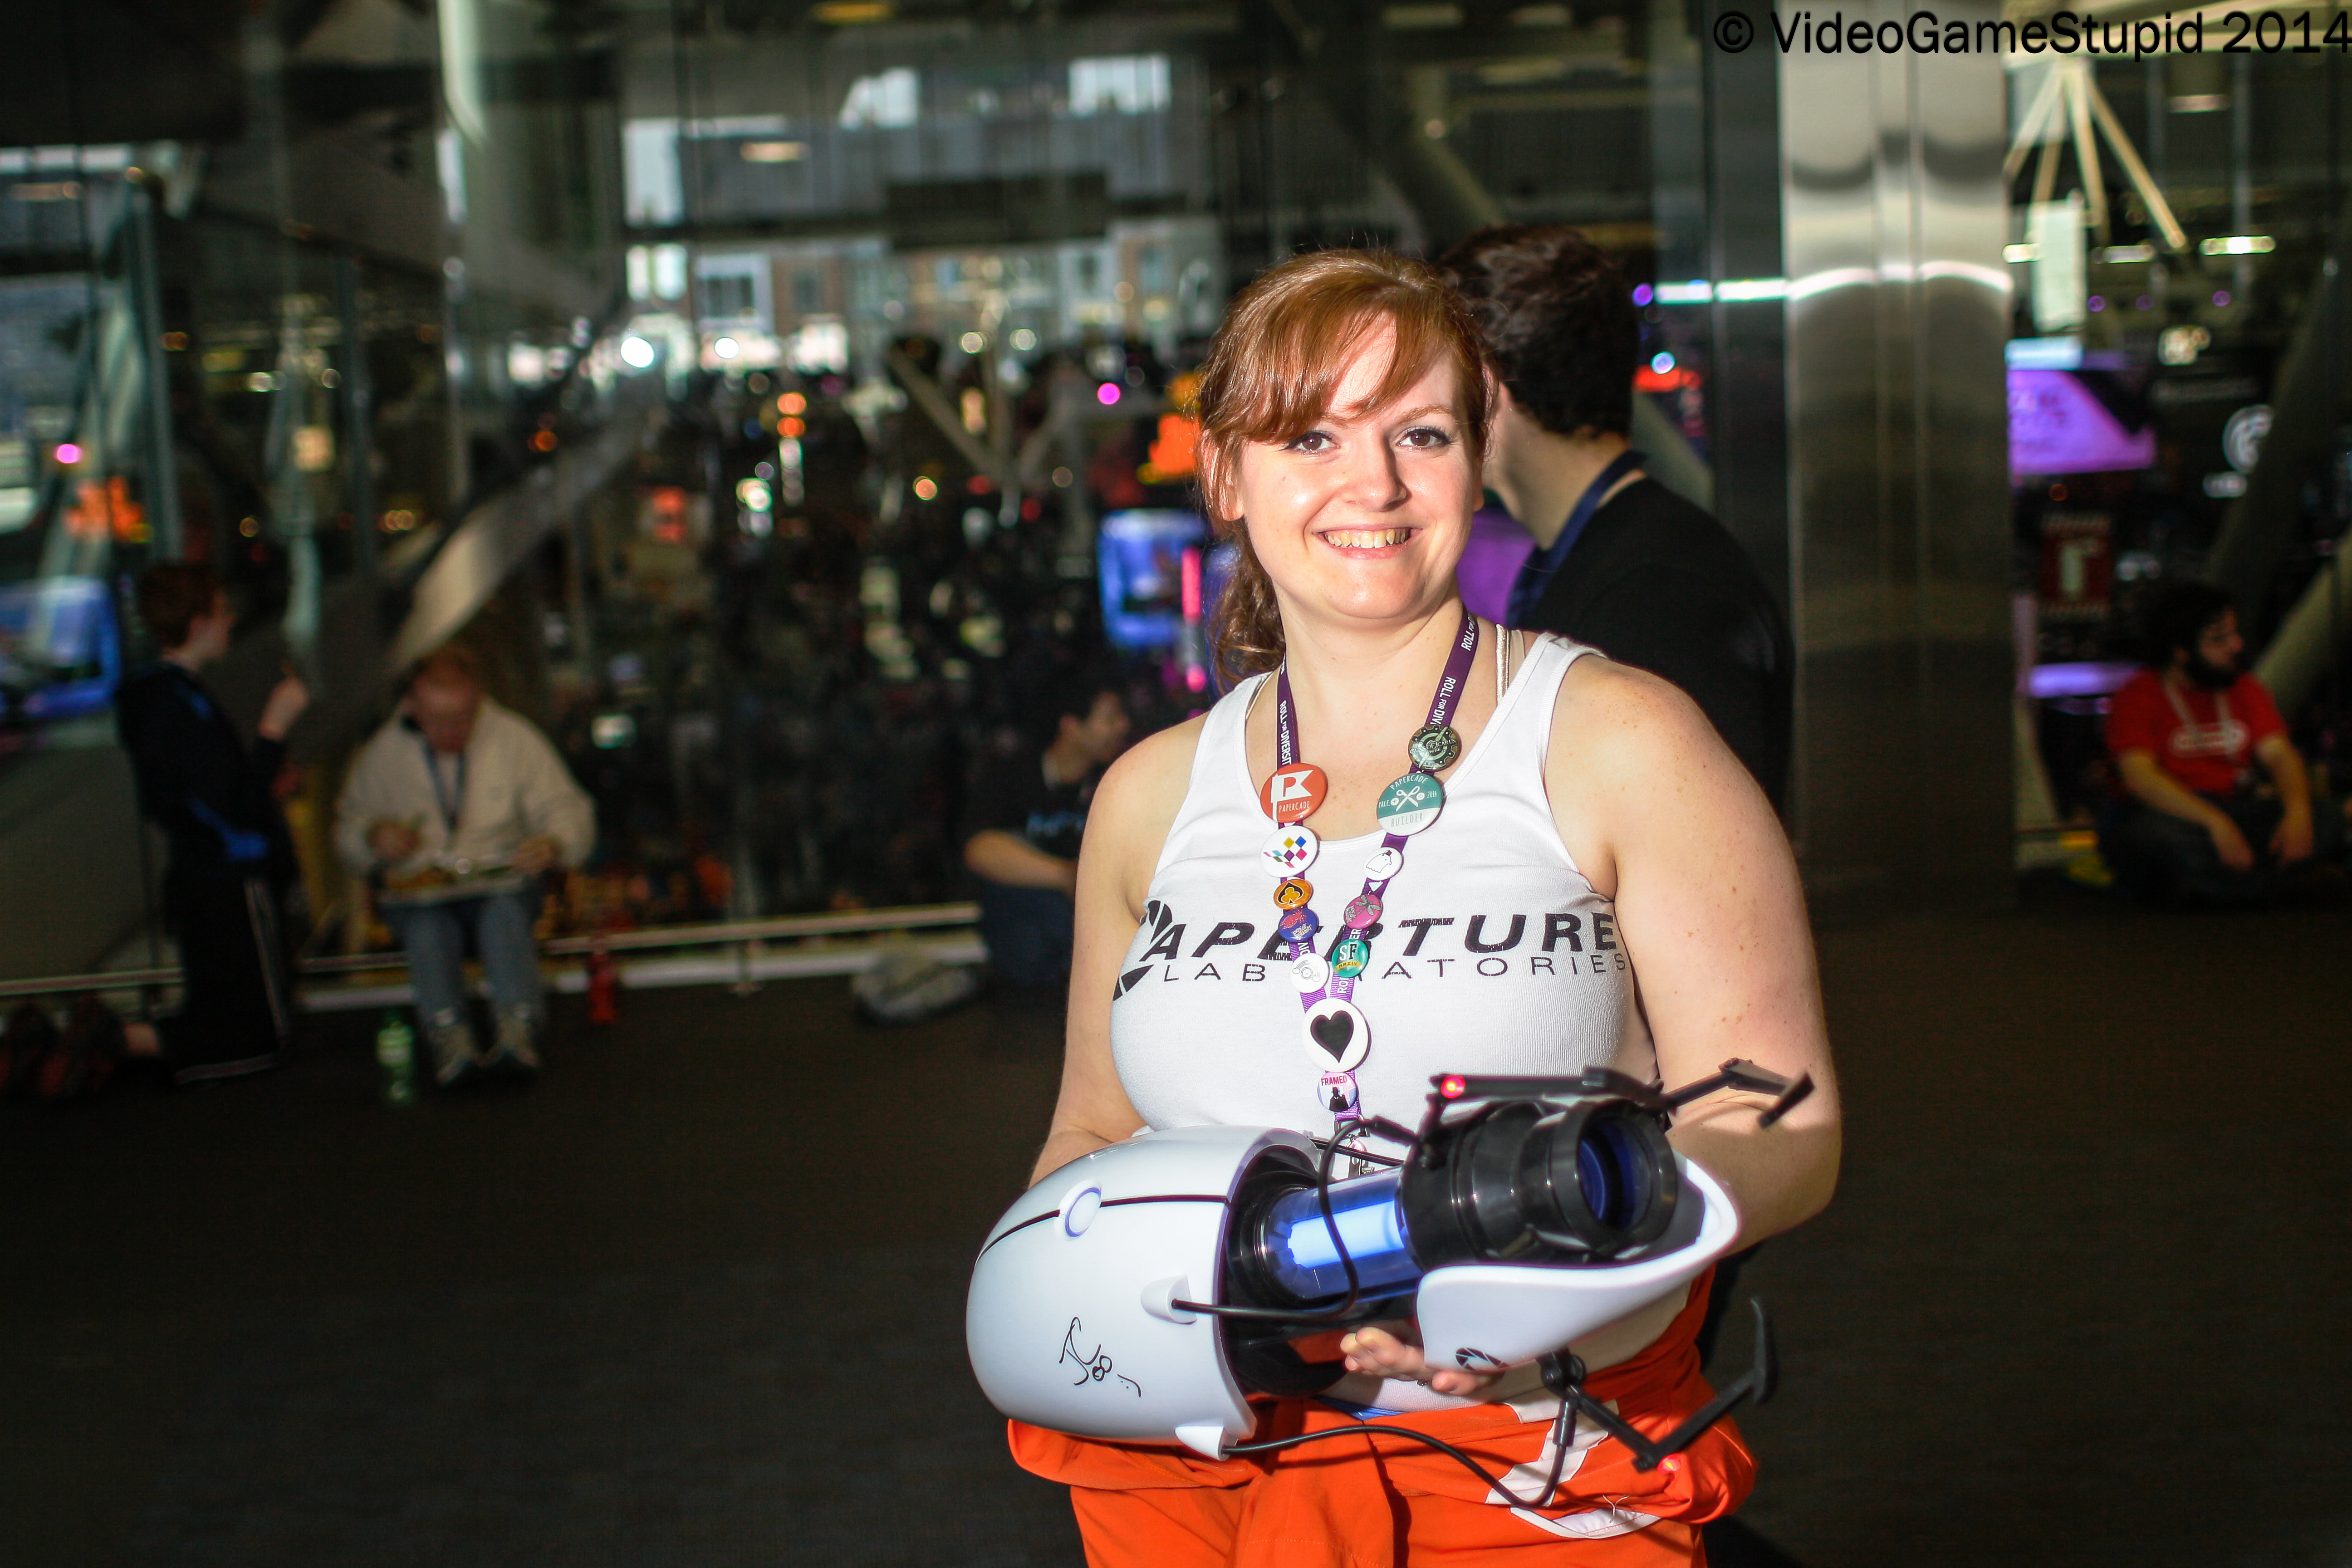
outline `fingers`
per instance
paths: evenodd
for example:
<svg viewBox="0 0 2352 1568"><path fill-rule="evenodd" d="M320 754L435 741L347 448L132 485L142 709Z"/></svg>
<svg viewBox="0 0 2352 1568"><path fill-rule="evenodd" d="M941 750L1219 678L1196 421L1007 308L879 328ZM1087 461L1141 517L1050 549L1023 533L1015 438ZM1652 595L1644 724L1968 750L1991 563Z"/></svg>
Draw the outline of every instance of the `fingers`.
<svg viewBox="0 0 2352 1568"><path fill-rule="evenodd" d="M1342 1338L1340 1348L1349 1371L1420 1381L1427 1367L1420 1349L1377 1327L1366 1327Z"/></svg>
<svg viewBox="0 0 2352 1568"><path fill-rule="evenodd" d="M1345 1365L1351 1373L1423 1384L1438 1394L1459 1396L1475 1396L1495 1381L1494 1375L1429 1364L1422 1349L1381 1329L1368 1326L1343 1338L1340 1346Z"/></svg>

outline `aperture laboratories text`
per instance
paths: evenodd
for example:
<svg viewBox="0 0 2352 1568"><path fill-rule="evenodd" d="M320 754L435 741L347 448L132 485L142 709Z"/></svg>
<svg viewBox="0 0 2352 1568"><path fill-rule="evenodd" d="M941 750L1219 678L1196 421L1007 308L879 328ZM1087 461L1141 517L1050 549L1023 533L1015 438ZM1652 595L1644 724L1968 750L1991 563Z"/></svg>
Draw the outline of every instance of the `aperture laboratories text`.
<svg viewBox="0 0 2352 1568"><path fill-rule="evenodd" d="M1773 40L1781 53L1828 56L1910 53L1927 55L2080 55L2143 58L2172 54L2317 54L2328 48L2352 53L2352 12L2339 11L2315 21L2312 14L2230 11L2113 21L2065 9L2028 20L1963 20L1920 9L1897 21L1850 18L1844 11L1767 13ZM1712 31L1717 46L1727 52L1745 52L1758 34L1743 12L1720 12Z"/></svg>

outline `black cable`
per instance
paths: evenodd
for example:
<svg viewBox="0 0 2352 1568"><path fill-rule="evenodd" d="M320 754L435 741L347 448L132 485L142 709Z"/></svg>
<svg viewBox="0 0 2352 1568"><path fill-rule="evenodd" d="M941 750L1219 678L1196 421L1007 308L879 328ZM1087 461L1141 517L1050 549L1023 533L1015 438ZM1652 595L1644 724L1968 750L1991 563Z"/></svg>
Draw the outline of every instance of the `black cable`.
<svg viewBox="0 0 2352 1568"><path fill-rule="evenodd" d="M1174 1310L1216 1317L1302 1323L1324 1323L1343 1319L1361 1299L1361 1285L1358 1271L1339 1233L1330 1198L1332 1163L1341 1142L1337 1134L1322 1146L1316 1177L1319 1211L1349 1286L1345 1295L1332 1307L1298 1310L1227 1306L1185 1300L1171 1300L1169 1305Z"/></svg>
<svg viewBox="0 0 2352 1568"><path fill-rule="evenodd" d="M1263 1442L1221 1447L1224 1456L1274 1452L1328 1438L1377 1433L1406 1436L1437 1450L1456 1461L1515 1506L1538 1510L1551 1506L1557 1495L1573 1428L1574 1405L1565 1397L1552 1427L1554 1457L1544 1491L1535 1500L1520 1499L1469 1455L1437 1437L1409 1427L1385 1426L1360 1420L1356 1426L1336 1427Z"/></svg>

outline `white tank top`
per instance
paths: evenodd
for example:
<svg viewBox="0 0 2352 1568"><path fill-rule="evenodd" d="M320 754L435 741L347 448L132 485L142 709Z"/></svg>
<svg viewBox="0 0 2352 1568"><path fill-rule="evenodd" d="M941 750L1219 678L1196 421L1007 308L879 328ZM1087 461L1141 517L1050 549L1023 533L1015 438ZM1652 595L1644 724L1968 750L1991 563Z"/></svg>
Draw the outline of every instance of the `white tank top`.
<svg viewBox="0 0 2352 1568"><path fill-rule="evenodd" d="M1545 789L1544 766L1558 688L1570 665L1592 650L1547 637L1536 638L1497 710L1447 783L1444 815L1407 844L1353 998L1370 1026L1370 1053L1356 1074L1364 1112L1416 1126L1435 1074L1564 1074L1609 1066L1650 1081L1655 1060L1636 1002L1633 970L1607 901L1593 890L1562 844ZM1243 728L1262 675L1240 685L1212 710L1202 733L1186 795L1156 866L1144 917L1122 963L1112 1005L1111 1042L1121 1085L1150 1127L1251 1123L1326 1133L1333 1119L1318 1098L1319 1068L1303 1042L1302 1005L1275 927L1274 880L1262 868L1260 847L1272 829L1247 770ZM1307 876L1327 946L1382 836L1325 842Z"/></svg>

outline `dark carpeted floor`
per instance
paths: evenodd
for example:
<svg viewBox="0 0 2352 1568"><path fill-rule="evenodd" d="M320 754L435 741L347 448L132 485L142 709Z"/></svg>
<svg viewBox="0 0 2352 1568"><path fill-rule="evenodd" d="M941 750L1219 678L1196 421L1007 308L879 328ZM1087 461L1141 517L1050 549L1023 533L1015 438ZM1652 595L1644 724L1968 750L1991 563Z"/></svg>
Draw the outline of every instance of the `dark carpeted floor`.
<svg viewBox="0 0 2352 1568"><path fill-rule="evenodd" d="M1062 1497L1013 1468L961 1359L961 1300L971 1247L1018 1185L1050 1106L1059 1043L1054 1019L986 1005L911 1030L859 1026L840 982L802 982L738 997L720 990L636 994L614 1030L566 1029L538 1087L389 1112L375 1101L370 1017L320 1017L304 1060L265 1080L71 1110L0 1108L0 1564L1077 1564ZM1766 1468L1742 1523L1809 1568L2018 1563L2338 1567L2352 1563L2352 1356L2345 1350L2352 1118L2338 1089L2352 1013L2352 910L2158 916L2043 891L2018 913L1827 933L1822 945L1851 1124L1845 1183L1831 1213L1761 1254L1748 1282L1774 1310L1785 1361L1781 1398L1744 1418Z"/></svg>

